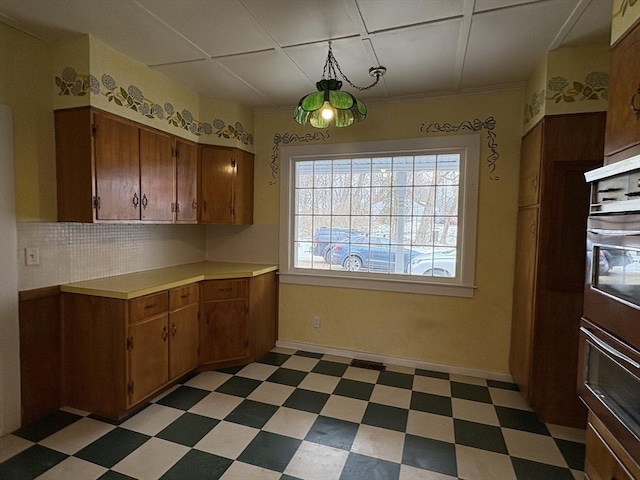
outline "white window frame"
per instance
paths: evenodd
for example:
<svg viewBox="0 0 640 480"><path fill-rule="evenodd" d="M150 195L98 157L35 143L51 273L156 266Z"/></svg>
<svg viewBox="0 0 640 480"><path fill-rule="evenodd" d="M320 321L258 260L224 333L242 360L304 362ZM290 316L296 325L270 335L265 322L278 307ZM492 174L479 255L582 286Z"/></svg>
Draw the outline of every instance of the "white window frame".
<svg viewBox="0 0 640 480"><path fill-rule="evenodd" d="M296 146L285 146L281 148L280 214L280 243L279 254L280 282L298 284L441 295L463 297L472 297L474 292L478 193L480 141L480 134L471 134L384 141ZM294 243L294 209L295 189L294 166L295 160L325 158L349 155L361 157L368 155L418 155L440 153L451 150L460 151L459 227L461 231L458 251L460 275L453 279L438 277L382 274L366 272L341 272L337 270L306 269L294 267L293 247Z"/></svg>

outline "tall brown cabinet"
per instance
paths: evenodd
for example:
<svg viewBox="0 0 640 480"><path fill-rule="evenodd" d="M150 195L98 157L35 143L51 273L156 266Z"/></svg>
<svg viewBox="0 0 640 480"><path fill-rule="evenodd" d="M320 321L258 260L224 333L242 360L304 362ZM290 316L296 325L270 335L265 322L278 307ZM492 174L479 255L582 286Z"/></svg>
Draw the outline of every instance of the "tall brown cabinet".
<svg viewBox="0 0 640 480"><path fill-rule="evenodd" d="M584 173L603 164L605 112L546 116L522 140L516 248L510 363L510 371L523 394L543 422L584 428L586 420L586 410L577 396L575 383L578 352L578 330L583 302L586 222L590 191L584 179Z"/></svg>

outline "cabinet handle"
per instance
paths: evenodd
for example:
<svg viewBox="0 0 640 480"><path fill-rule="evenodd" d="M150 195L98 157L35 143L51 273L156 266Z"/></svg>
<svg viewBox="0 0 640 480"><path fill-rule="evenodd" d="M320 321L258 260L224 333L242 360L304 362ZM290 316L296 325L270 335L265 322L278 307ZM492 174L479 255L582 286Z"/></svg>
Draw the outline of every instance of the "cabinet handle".
<svg viewBox="0 0 640 480"><path fill-rule="evenodd" d="M156 307L157 304L156 303L152 303L154 304L145 305L144 309L151 309L155 307Z"/></svg>
<svg viewBox="0 0 640 480"><path fill-rule="evenodd" d="M164 326L163 329L162 333L162 337L163 341L166 341L168 337L168 331L166 326Z"/></svg>
<svg viewBox="0 0 640 480"><path fill-rule="evenodd" d="M134 194L132 202L135 208L137 208L139 204L139 198L137 194L138 193L134 193Z"/></svg>
<svg viewBox="0 0 640 480"><path fill-rule="evenodd" d="M142 205L145 210L148 204L148 200L145 193L144 195L143 193L142 201Z"/></svg>
<svg viewBox="0 0 640 480"><path fill-rule="evenodd" d="M192 202L192 210L196 210L197 208L197 203L195 199Z"/></svg>
<svg viewBox="0 0 640 480"><path fill-rule="evenodd" d="M538 176L536 175L532 180L532 186L534 190L537 190L538 186Z"/></svg>
<svg viewBox="0 0 640 480"><path fill-rule="evenodd" d="M189 294L184 294L180 296L182 297L180 298L185 299L187 298L191 295Z"/></svg>
<svg viewBox="0 0 640 480"><path fill-rule="evenodd" d="M530 228L529 229L531 234L535 234L536 230L536 223L538 223L534 221L530 226Z"/></svg>
<svg viewBox="0 0 640 480"><path fill-rule="evenodd" d="M220 292L230 292L232 289L232 287L228 287L226 288L221 288L217 290Z"/></svg>
<svg viewBox="0 0 640 480"><path fill-rule="evenodd" d="M177 328L174 322L172 325L172 336L175 336L177 332Z"/></svg>
<svg viewBox="0 0 640 480"><path fill-rule="evenodd" d="M205 199L203 202L203 209L206 213L207 209L207 202Z"/></svg>
<svg viewBox="0 0 640 480"><path fill-rule="evenodd" d="M636 97L640 96L640 85L639 85L638 89L631 98L630 105L632 109L635 114L637 119L640 119L640 106L636 107L635 102L636 104Z"/></svg>

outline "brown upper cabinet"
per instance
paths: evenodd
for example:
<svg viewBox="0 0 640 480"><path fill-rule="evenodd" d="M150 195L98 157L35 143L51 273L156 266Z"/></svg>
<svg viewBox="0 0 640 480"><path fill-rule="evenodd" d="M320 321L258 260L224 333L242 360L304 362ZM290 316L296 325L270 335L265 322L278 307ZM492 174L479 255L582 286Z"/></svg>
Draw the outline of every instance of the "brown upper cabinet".
<svg viewBox="0 0 640 480"><path fill-rule="evenodd" d="M609 164L640 153L640 61L640 24L638 24L619 41L611 50L611 62L609 82L609 94L605 141L605 154L608 158L605 163Z"/></svg>
<svg viewBox="0 0 640 480"><path fill-rule="evenodd" d="M177 139L175 149L176 171L176 193L175 218L178 223L197 223L197 156L198 152L196 144L179 139Z"/></svg>
<svg viewBox="0 0 640 480"><path fill-rule="evenodd" d="M58 221L90 222L101 222L197 223L197 144L192 143L105 112L88 107L55 111L58 217Z"/></svg>
<svg viewBox="0 0 640 480"><path fill-rule="evenodd" d="M200 150L200 183L199 187L200 201L200 214L199 221L203 223L226 224L253 224L253 216L254 160L253 155L240 149L206 145L201 145Z"/></svg>

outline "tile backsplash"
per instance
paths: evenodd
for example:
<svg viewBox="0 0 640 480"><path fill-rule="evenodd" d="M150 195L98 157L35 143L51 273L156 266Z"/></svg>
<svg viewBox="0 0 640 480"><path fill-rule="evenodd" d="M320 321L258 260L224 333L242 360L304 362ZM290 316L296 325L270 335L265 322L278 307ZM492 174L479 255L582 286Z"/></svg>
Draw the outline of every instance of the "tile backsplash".
<svg viewBox="0 0 640 480"><path fill-rule="evenodd" d="M145 225L18 222L19 291L78 281L201 261L207 258L207 231L204 225ZM39 265L25 266L25 251L26 247L36 247L39 251Z"/></svg>

